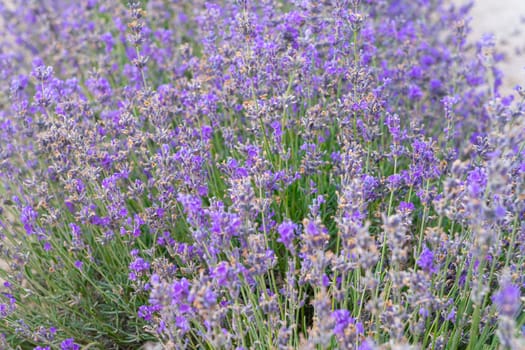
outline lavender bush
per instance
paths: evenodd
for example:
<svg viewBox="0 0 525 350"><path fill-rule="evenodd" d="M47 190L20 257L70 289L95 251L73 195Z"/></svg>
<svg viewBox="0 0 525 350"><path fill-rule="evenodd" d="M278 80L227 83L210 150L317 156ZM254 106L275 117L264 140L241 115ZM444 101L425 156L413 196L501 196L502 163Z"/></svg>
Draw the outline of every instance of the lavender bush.
<svg viewBox="0 0 525 350"><path fill-rule="evenodd" d="M469 7L454 8L444 0L260 0L182 1L152 0L129 4L114 1L20 0L0 6L5 34L0 49L1 258L4 262L0 300L0 347L26 349L137 349L150 340L170 349L525 349L522 295L525 287L525 92L518 88L519 101L499 94L501 76L496 64L501 58L488 35L475 45L467 44Z"/></svg>

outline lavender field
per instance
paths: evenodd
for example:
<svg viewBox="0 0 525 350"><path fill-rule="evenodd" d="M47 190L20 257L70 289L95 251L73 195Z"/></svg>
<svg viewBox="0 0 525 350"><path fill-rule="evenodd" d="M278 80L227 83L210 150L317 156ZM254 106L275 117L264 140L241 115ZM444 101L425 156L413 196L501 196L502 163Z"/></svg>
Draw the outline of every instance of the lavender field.
<svg viewBox="0 0 525 350"><path fill-rule="evenodd" d="M473 36L470 26L471 7L454 5L447 0L145 0L137 2L92 0L0 0L0 258L0 349L74 350L89 349L357 349L525 350L525 87L508 91L501 68L505 58L492 35Z"/></svg>

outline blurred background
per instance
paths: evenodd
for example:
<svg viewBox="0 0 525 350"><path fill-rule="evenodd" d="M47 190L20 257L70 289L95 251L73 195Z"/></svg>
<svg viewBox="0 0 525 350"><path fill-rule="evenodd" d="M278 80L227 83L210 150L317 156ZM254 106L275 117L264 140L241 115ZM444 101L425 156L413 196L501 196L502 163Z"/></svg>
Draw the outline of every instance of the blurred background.
<svg viewBox="0 0 525 350"><path fill-rule="evenodd" d="M510 93L515 86L519 84L525 86L525 0L474 0L474 6L471 12L471 24L473 31L470 38L474 41L479 40L484 34L491 33L495 36L498 51L503 52L506 56L504 62L500 63L500 67L503 71L505 75L503 92ZM454 3L461 5L471 2L464 0L453 0Z"/></svg>
<svg viewBox="0 0 525 350"><path fill-rule="evenodd" d="M498 50L505 54L505 61L500 63L500 67L503 71L505 75L503 93L512 93L515 86L519 84L525 86L525 0L448 0L459 6L473 2L474 4L471 14L471 24L473 31L470 37L471 42L478 41L485 34L493 33L495 37ZM0 7L4 6L8 7L12 6L13 0L0 0ZM0 17L0 35L3 35L2 30L2 21Z"/></svg>

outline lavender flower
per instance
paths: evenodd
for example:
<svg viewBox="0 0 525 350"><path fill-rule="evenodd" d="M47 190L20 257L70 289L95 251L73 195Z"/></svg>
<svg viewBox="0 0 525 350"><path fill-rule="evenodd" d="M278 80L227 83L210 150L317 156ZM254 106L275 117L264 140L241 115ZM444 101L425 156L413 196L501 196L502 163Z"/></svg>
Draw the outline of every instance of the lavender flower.
<svg viewBox="0 0 525 350"><path fill-rule="evenodd" d="M494 295L493 294L492 300L497 307L500 313L503 315L511 317L515 316L520 309L521 311L521 292L519 287L511 283L509 283L501 287L499 291Z"/></svg>
<svg viewBox="0 0 525 350"><path fill-rule="evenodd" d="M80 346L79 345L74 343L74 339L70 338L69 338L65 340L60 344L60 348L63 350L79 350L80 348Z"/></svg>
<svg viewBox="0 0 525 350"><path fill-rule="evenodd" d="M289 221L285 221L278 226L277 230L279 234L278 242L282 243L287 249L293 253L295 252L294 241L296 237L296 233L298 226L292 222L288 220Z"/></svg>
<svg viewBox="0 0 525 350"><path fill-rule="evenodd" d="M163 1L131 2L14 0L0 8L0 22L5 35L0 40L0 93L0 253L2 285L0 291L0 347L81 348L138 348L151 341L170 349L201 348L446 348L519 347L524 244L525 152L523 143L525 106L521 89L514 99L500 92L499 52L491 35L476 42L469 36L468 7L454 7L447 1L362 1Z"/></svg>
<svg viewBox="0 0 525 350"><path fill-rule="evenodd" d="M425 272L432 274L437 272L438 270L434 263L434 253L426 247L424 247L422 252L419 257L417 262L418 266L422 268Z"/></svg>

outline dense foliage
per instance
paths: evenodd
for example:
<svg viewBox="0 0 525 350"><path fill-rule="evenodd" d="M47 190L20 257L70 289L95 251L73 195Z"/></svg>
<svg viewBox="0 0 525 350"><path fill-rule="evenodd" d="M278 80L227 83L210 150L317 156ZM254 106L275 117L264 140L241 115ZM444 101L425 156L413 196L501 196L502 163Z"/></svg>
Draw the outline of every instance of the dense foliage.
<svg viewBox="0 0 525 350"><path fill-rule="evenodd" d="M443 0L230 0L206 1L151 0L133 4L92 0L16 0L0 6L4 34L0 46L0 118L1 238L0 347L27 349L138 349L148 341L161 343L167 349L463 349L525 349L522 295L525 287L525 92L517 91L518 100L499 94L500 76L493 40L489 35L470 46L467 7L455 8Z"/></svg>

